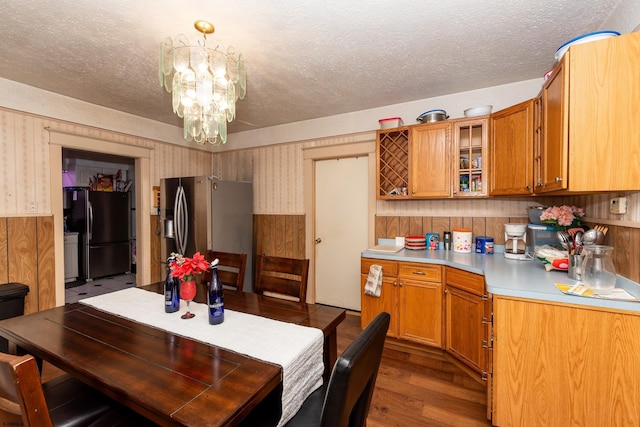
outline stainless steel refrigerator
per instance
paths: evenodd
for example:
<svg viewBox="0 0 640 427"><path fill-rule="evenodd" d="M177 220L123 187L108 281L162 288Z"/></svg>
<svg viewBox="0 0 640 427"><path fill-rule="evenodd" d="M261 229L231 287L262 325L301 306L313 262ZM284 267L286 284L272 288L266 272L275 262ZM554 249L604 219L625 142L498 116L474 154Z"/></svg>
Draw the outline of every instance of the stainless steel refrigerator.
<svg viewBox="0 0 640 427"><path fill-rule="evenodd" d="M161 219L163 223L163 232L161 242L161 261L165 263L171 251L191 257L194 253L199 252L204 255L209 248L220 252L247 253L247 269L245 273L244 290L253 291L252 257L253 247L253 190L252 183L232 181L223 181L210 176L171 178L161 179Z"/></svg>
<svg viewBox="0 0 640 427"><path fill-rule="evenodd" d="M131 252L130 243L131 215L130 192L109 192L91 191L84 187L65 187L64 192L64 205L68 231L80 232L79 247L80 273L85 280L90 281L95 278L115 275L129 272L131 268Z"/></svg>

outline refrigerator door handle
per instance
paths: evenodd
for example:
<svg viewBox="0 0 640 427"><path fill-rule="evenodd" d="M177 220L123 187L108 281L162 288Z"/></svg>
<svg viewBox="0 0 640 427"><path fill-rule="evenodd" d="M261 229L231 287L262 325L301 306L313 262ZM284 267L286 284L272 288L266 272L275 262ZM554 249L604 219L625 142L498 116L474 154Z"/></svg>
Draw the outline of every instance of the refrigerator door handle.
<svg viewBox="0 0 640 427"><path fill-rule="evenodd" d="M176 193L176 197L174 209L175 213L175 232L176 236L175 239L177 248L179 249L181 254L185 255L187 245L188 227L188 210L187 206L186 195L182 186L179 186Z"/></svg>
<svg viewBox="0 0 640 427"><path fill-rule="evenodd" d="M89 200L88 203L88 241L91 241L92 237L93 225L93 209L92 204Z"/></svg>

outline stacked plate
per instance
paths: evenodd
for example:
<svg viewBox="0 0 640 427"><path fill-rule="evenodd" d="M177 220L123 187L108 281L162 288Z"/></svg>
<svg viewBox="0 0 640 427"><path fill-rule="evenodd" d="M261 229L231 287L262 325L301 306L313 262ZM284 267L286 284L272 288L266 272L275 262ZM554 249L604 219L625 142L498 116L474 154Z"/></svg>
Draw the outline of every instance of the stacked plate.
<svg viewBox="0 0 640 427"><path fill-rule="evenodd" d="M420 250L425 250L426 248L426 237L424 236L406 236L405 239L405 249Z"/></svg>
<svg viewBox="0 0 640 427"><path fill-rule="evenodd" d="M555 57L556 61L560 61L564 54L569 48L570 46L594 41L618 36L621 34L616 31L598 31L596 32L588 33L574 38L568 41L559 47L555 53Z"/></svg>

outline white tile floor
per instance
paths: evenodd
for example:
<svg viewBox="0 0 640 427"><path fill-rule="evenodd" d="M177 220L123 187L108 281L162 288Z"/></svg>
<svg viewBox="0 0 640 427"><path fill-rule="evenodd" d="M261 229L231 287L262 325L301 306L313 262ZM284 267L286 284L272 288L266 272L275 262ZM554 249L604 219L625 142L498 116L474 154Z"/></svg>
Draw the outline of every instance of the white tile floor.
<svg viewBox="0 0 640 427"><path fill-rule="evenodd" d="M84 298L103 294L131 287L135 287L135 274L125 274L112 277L102 278L71 288L65 290L65 301L67 304L76 302Z"/></svg>

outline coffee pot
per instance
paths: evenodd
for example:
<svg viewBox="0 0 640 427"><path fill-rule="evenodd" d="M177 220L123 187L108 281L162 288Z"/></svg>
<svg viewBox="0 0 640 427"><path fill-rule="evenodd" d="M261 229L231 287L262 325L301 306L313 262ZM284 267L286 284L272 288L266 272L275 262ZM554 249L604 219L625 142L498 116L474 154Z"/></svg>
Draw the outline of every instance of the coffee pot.
<svg viewBox="0 0 640 427"><path fill-rule="evenodd" d="M518 260L527 259L526 250L526 238L527 224L507 223L509 224L504 224L505 242L504 256L508 259L514 259Z"/></svg>

